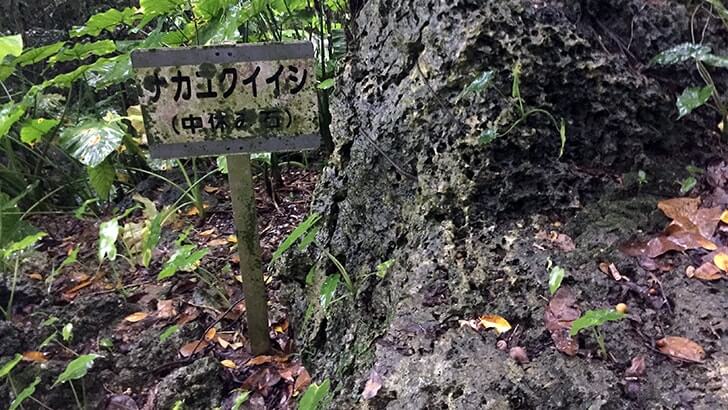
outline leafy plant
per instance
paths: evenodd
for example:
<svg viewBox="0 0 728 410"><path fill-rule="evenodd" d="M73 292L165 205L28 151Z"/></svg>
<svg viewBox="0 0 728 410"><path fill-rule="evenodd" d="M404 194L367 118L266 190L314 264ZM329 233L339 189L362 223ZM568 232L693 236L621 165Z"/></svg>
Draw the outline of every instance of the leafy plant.
<svg viewBox="0 0 728 410"><path fill-rule="evenodd" d="M300 249L305 249L313 240L318 230L313 227L320 221L321 217L318 213L313 213L293 230L279 246L272 256L272 261L276 260L284 253L298 240L302 238Z"/></svg>
<svg viewBox="0 0 728 410"><path fill-rule="evenodd" d="M197 263L210 252L208 248L198 249L193 245L184 245L177 250L170 258L158 275L157 280L163 280L171 277L181 270L187 271L195 269Z"/></svg>
<svg viewBox="0 0 728 410"><path fill-rule="evenodd" d="M24 401L32 396L35 392L36 387L41 381L40 377L36 376L33 382L22 390L21 392L17 394L15 398L10 405L9 410L14 410L20 407Z"/></svg>
<svg viewBox="0 0 728 410"><path fill-rule="evenodd" d="M324 382L319 385L313 382L306 390L299 402L299 410L314 410L319 409L329 392L330 386L330 382L327 378Z"/></svg>
<svg viewBox="0 0 728 410"><path fill-rule="evenodd" d="M549 269L549 292L553 296L560 287L566 272L562 267L558 266L554 266Z"/></svg>
<svg viewBox="0 0 728 410"><path fill-rule="evenodd" d="M86 406L81 402L85 402L85 398L81 401L74 386L72 381L81 379L85 377L88 371L93 365L94 361L102 356L95 354L87 354L79 356L70 362L68 364L65 369L57 378L51 388L54 388L60 384L69 383L77 406L79 410L83 410Z"/></svg>
<svg viewBox="0 0 728 410"><path fill-rule="evenodd" d="M600 310L590 310L586 312L579 318L573 322L570 331L570 335L573 337L577 335L583 330L592 329L595 337L602 353L604 358L608 357L604 338L599 328L610 321L617 321L621 320L626 316L624 314L612 309L602 309Z"/></svg>
<svg viewBox="0 0 728 410"><path fill-rule="evenodd" d="M14 257L13 272L10 288L10 295L7 304L5 308L0 307L0 312L5 316L6 320L9 320L12 314L12 308L20 266L20 253L32 247L42 238L47 234L40 232L33 235L26 236L25 238L17 242L12 243L0 250L2 254L2 263L0 263L0 267L6 264L10 259Z"/></svg>

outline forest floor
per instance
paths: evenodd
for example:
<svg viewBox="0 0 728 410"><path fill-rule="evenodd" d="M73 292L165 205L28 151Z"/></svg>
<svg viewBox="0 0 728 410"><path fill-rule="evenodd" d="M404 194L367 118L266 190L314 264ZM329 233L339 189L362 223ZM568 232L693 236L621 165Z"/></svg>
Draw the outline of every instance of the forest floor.
<svg viewBox="0 0 728 410"><path fill-rule="evenodd" d="M134 234L145 221L141 204L130 199L120 202L120 208L140 207L120 221L122 242L131 244L130 249L120 245L116 262L99 265L97 257L99 224L109 218L79 217L72 215L35 216L29 221L48 235L42 239L37 250L21 261L10 321L0 320L0 358L23 353L23 362L10 374L18 391L33 380L36 366L44 367L34 402L25 401L24 408L70 409L76 407L73 392L68 384L51 388L56 377L70 361L80 354L95 353L100 355L87 377L75 383L81 400L90 408L121 409L170 409L181 400L188 409L230 408L243 391L251 392L245 408L285 408L312 380L296 354L286 308L277 301L278 280L266 275L270 301L271 335L276 356L251 357L245 337L245 308L238 269L238 259L228 185L223 175L218 174L205 181L203 192L208 214L201 220L194 208L186 208L165 228L149 267L145 268L133 260ZM276 204L270 199L260 174L256 179L256 202L263 260L266 264L280 243L306 216L318 174L315 170L283 167L282 185L276 188ZM165 281L157 281L158 272L181 241L211 250L196 273L180 272ZM151 179L138 187L136 194L154 201L158 209L173 202L180 193ZM74 249L78 250L78 261L49 276ZM8 408L11 400L10 389L0 388L0 408ZM0 301L5 307L10 295L10 283L0 283ZM71 335L63 333L68 323L72 326Z"/></svg>

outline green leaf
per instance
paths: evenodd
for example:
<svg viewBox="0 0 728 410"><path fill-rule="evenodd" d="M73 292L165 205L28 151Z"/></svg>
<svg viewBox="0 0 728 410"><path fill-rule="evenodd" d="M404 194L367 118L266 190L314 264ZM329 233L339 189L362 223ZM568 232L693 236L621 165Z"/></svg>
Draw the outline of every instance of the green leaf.
<svg viewBox="0 0 728 410"><path fill-rule="evenodd" d="M73 336L73 324L71 323L67 323L62 329L61 333L63 341L66 342L70 342Z"/></svg>
<svg viewBox="0 0 728 410"><path fill-rule="evenodd" d="M98 90L122 83L132 78L132 66L129 54L124 54L107 59L102 59L91 65L87 71L86 79L88 84Z"/></svg>
<svg viewBox="0 0 728 410"><path fill-rule="evenodd" d="M69 363L66 368L58 377L51 388L69 381L80 379L84 377L89 369L93 366L94 361L102 356L95 354L86 354L78 357Z"/></svg>
<svg viewBox="0 0 728 410"><path fill-rule="evenodd" d="M58 269L61 269L65 267L73 264L77 262L78 253L80 248L79 247L75 247L62 262L59 267Z"/></svg>
<svg viewBox="0 0 728 410"><path fill-rule="evenodd" d="M87 171L89 178L89 182L94 189L101 200L107 201L116 177L116 171L112 162L113 161L105 160L95 167L87 167Z"/></svg>
<svg viewBox="0 0 728 410"><path fill-rule="evenodd" d="M459 97L460 98L472 94L478 94L489 87L495 77L495 73L489 70L484 72L474 80L470 84L464 88Z"/></svg>
<svg viewBox="0 0 728 410"><path fill-rule="evenodd" d="M12 75L15 71L16 67L14 63L12 64L4 64L0 63L0 81L3 81Z"/></svg>
<svg viewBox="0 0 728 410"><path fill-rule="evenodd" d="M728 56L718 56L711 54L705 54L707 55L700 56L699 59L702 62L708 65L715 67L724 68L728 68Z"/></svg>
<svg viewBox="0 0 728 410"><path fill-rule="evenodd" d="M703 105L711 98L713 91L713 87L709 85L704 87L692 87L686 88L678 98L676 103L679 114L679 119L691 113L695 109Z"/></svg>
<svg viewBox="0 0 728 410"><path fill-rule="evenodd" d="M309 230L300 242L297 248L301 251L305 251L311 243L313 243L318 233L320 228L319 226L315 226L314 228Z"/></svg>
<svg viewBox="0 0 728 410"><path fill-rule="evenodd" d="M562 157L564 153L567 136L566 131L566 123L564 119L562 118L560 122L559 132L561 145L560 147L559 158L561 158Z"/></svg>
<svg viewBox="0 0 728 410"><path fill-rule="evenodd" d="M119 147L125 134L117 123L111 123L95 120L88 120L75 127L70 127L65 129L61 135L59 142L61 146L68 151L70 155L89 167L95 167L101 164L107 156Z"/></svg>
<svg viewBox="0 0 728 410"><path fill-rule="evenodd" d="M321 385L313 384L309 386L299 402L299 410L314 410L318 409L320 405L329 392L330 386L330 382L327 378Z"/></svg>
<svg viewBox="0 0 728 410"><path fill-rule="evenodd" d="M39 86L43 89L50 87L66 88L70 87L72 83L81 78L82 78L86 71L93 66L89 65L83 65L78 67L72 71L67 73L57 75L51 79L45 81Z"/></svg>
<svg viewBox="0 0 728 410"><path fill-rule="evenodd" d="M139 24L139 27L143 27L156 18L163 15L169 15L181 11L182 7L185 3L186 0L140 0L140 10L143 16L142 20Z"/></svg>
<svg viewBox="0 0 728 410"><path fill-rule="evenodd" d="M330 275L324 282L321 287L320 294L320 304L322 309L325 310L328 308L333 301L338 285L340 281L340 275Z"/></svg>
<svg viewBox="0 0 728 410"><path fill-rule="evenodd" d="M2 62L7 55L16 56L16 57L22 54L23 48L23 41L21 35L16 35L4 36L0 37L0 62Z"/></svg>
<svg viewBox="0 0 728 410"><path fill-rule="evenodd" d="M105 30L111 33L120 25L132 25L140 16L135 8L126 8L122 11L115 9L110 9L104 12L93 15L89 18L84 26L79 27L77 26L72 28L69 33L72 38L87 35L95 37Z"/></svg>
<svg viewBox="0 0 728 410"><path fill-rule="evenodd" d="M44 46L25 50L14 62L21 66L25 66L35 64L43 61L56 54L67 44L63 41Z"/></svg>
<svg viewBox="0 0 728 410"><path fill-rule="evenodd" d="M37 375L35 379L31 384L24 388L10 404L9 410L15 410L20 407L23 402L30 397L35 393L36 386L41 382L41 378Z"/></svg>
<svg viewBox="0 0 728 410"><path fill-rule="evenodd" d="M5 363L1 368L0 366L0 379L1 379L8 375L22 359L22 355L18 354L16 354L14 358Z"/></svg>
<svg viewBox="0 0 728 410"><path fill-rule="evenodd" d="M0 139L2 139L9 131L12 126L22 118L25 113L26 107L21 104L17 104L10 102L0 107Z"/></svg>
<svg viewBox="0 0 728 410"><path fill-rule="evenodd" d="M386 275L393 264L394 260L390 259L376 266L376 276L377 276L382 279L386 277Z"/></svg>
<svg viewBox="0 0 728 410"><path fill-rule="evenodd" d="M327 90L331 88L335 85L335 80L334 78L330 78L323 81L318 85L318 89L325 90Z"/></svg>
<svg viewBox="0 0 728 410"><path fill-rule="evenodd" d="M48 60L51 65L62 62L77 60L84 60L92 56L103 56L112 53L116 51L116 44L111 40L102 40L89 43L78 43L73 46L74 47L61 49L57 54Z"/></svg>
<svg viewBox="0 0 728 410"><path fill-rule="evenodd" d="M479 139L479 143L485 145L492 143L494 140L498 138L498 133L497 129L493 128L489 128L480 135Z"/></svg>
<svg viewBox="0 0 728 410"><path fill-rule="evenodd" d="M14 253L26 250L31 247L35 245L39 240L48 235L43 232L38 232L38 233L31 235L26 236L21 240L10 244L3 249L3 255L6 259L12 256Z"/></svg>
<svg viewBox="0 0 728 410"><path fill-rule="evenodd" d="M118 238L119 230L118 218L114 218L100 224L99 231L98 258L101 263L106 257L111 261L115 260L117 255L116 242Z"/></svg>
<svg viewBox="0 0 728 410"><path fill-rule="evenodd" d="M151 262L153 251L156 247L161 237L161 232L162 224L168 215L168 212L161 212L152 219L150 226L144 238L142 250L142 261L144 266L148 267Z"/></svg>
<svg viewBox="0 0 728 410"><path fill-rule="evenodd" d="M44 348L54 341L56 337L58 332L56 331L53 332L53 333L44 339L38 347L38 350L40 350Z"/></svg>
<svg viewBox="0 0 728 410"><path fill-rule="evenodd" d="M680 193L684 195L691 191L697 184L697 180L694 176L690 176L680 181L681 188L680 186Z"/></svg>
<svg viewBox="0 0 728 410"><path fill-rule="evenodd" d="M164 342L175 333L179 330L179 326L177 325L173 325L168 327L160 334L159 339L160 343Z"/></svg>
<svg viewBox="0 0 728 410"><path fill-rule="evenodd" d="M59 124L59 120L53 119L37 118L39 119L28 120L23 123L20 133L22 142L32 145L40 140L45 135L53 129Z"/></svg>
<svg viewBox="0 0 728 410"><path fill-rule="evenodd" d="M225 156L221 156L217 157L217 166L219 171L223 174L228 174L227 159Z"/></svg>
<svg viewBox="0 0 728 410"><path fill-rule="evenodd" d="M684 62L691 59L699 59L711 52L711 48L700 44L690 43L683 43L662 52L653 58L649 64L670 65Z"/></svg>
<svg viewBox="0 0 728 410"><path fill-rule="evenodd" d="M570 334L572 337L577 335L582 330L603 325L609 321L617 321L623 319L626 315L611 309L603 309L599 310L591 310L586 312L578 319L573 322L571 327Z"/></svg>
<svg viewBox="0 0 728 410"><path fill-rule="evenodd" d="M552 296L560 287L562 282L565 275L565 270L561 267L555 266L550 269L549 276L549 291Z"/></svg>
<svg viewBox="0 0 728 410"><path fill-rule="evenodd" d="M286 251L301 237L305 235L321 218L320 214L314 213L303 222L285 239L274 253L271 261L275 261Z"/></svg>
<svg viewBox="0 0 728 410"><path fill-rule="evenodd" d="M233 405L230 410L240 410L241 406L248 400L250 393L249 391L239 391L237 395L234 400Z"/></svg>
<svg viewBox="0 0 728 410"><path fill-rule="evenodd" d="M114 345L112 340L110 338L106 337L105 338L101 338L98 343L101 348L108 349L112 349Z"/></svg>
<svg viewBox="0 0 728 410"><path fill-rule="evenodd" d="M158 275L157 279L161 281L175 275L180 270L189 270L193 269L195 264L201 260L205 256L209 253L209 249L205 248L200 250L195 250L195 245L184 245L175 252L162 270Z"/></svg>

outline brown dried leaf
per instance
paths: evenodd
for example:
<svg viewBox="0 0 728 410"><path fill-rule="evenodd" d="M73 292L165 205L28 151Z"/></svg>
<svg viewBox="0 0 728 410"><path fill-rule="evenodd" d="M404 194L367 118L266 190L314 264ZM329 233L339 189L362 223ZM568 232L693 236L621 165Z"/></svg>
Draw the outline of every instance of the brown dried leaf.
<svg viewBox="0 0 728 410"><path fill-rule="evenodd" d="M128 322L133 323L139 322L143 320L148 316L148 312L137 312L132 314L125 317L124 320Z"/></svg>
<svg viewBox="0 0 728 410"><path fill-rule="evenodd" d="M558 350L568 355L573 356L578 352L578 342L569 335L572 322L580 317L581 311L575 306L576 299L568 288L562 286L554 295L549 303L544 315L545 327L550 331L553 342Z"/></svg>
<svg viewBox="0 0 728 410"><path fill-rule="evenodd" d="M372 370L369 378L365 386L362 396L363 400L369 400L375 397L382 386L383 381L381 377L376 370Z"/></svg>
<svg viewBox="0 0 728 410"><path fill-rule="evenodd" d="M294 386L294 396L303 391L312 383L312 379L308 371L304 368L303 368L296 379Z"/></svg>
<svg viewBox="0 0 728 410"><path fill-rule="evenodd" d="M687 338L674 336L669 336L655 342L660 352L674 360L691 362L696 363L702 363L705 356L705 351L701 346Z"/></svg>
<svg viewBox="0 0 728 410"><path fill-rule="evenodd" d="M28 273L28 277L36 281L42 281L43 279L43 278L42 274L35 272L31 272L33 273Z"/></svg>
<svg viewBox="0 0 728 410"><path fill-rule="evenodd" d="M215 228L211 228L211 229L206 230L199 233L199 236L202 237L208 237L214 234L216 230Z"/></svg>
<svg viewBox="0 0 728 410"><path fill-rule="evenodd" d="M232 360L226 359L228 360L223 360L220 362L222 366L223 366L230 369L236 369L237 367L237 365Z"/></svg>
<svg viewBox="0 0 728 410"><path fill-rule="evenodd" d="M204 339L209 342L210 341L212 341L215 337L217 333L217 330L213 327L212 326L205 334Z"/></svg>
<svg viewBox="0 0 728 410"><path fill-rule="evenodd" d="M191 306L187 306L175 323L180 326L184 325L193 321L199 317L199 310L195 307Z"/></svg>
<svg viewBox="0 0 728 410"><path fill-rule="evenodd" d="M186 358L191 356L204 350L208 346L208 342L204 340L200 341L199 339L194 341L190 342L181 347L179 351L182 356Z"/></svg>
<svg viewBox="0 0 728 410"><path fill-rule="evenodd" d="M631 362L631 366L625 371L625 377L641 377L645 376L646 372L646 360L644 356L639 355L633 358Z"/></svg>
<svg viewBox="0 0 728 410"><path fill-rule="evenodd" d="M157 302L157 308L156 317L159 319L169 319L176 316L178 313L176 309L176 302L172 299L167 300L161 300Z"/></svg>
<svg viewBox="0 0 728 410"><path fill-rule="evenodd" d="M698 268L693 271L690 277L706 281L712 281L721 279L723 276L720 270L714 264L710 262L706 262Z"/></svg>
<svg viewBox="0 0 728 410"><path fill-rule="evenodd" d="M246 364L246 366L252 366L265 364L270 363L274 360L274 357L269 355L260 355L262 356L257 356L252 359L249 360Z"/></svg>
<svg viewBox="0 0 728 410"><path fill-rule="evenodd" d="M209 241L207 244L207 246L212 247L218 247L227 245L228 243L227 239L223 238L219 238Z"/></svg>
<svg viewBox="0 0 728 410"><path fill-rule="evenodd" d="M23 360L25 361L39 363L44 363L48 361L48 360L43 352L35 351L30 351L22 353Z"/></svg>

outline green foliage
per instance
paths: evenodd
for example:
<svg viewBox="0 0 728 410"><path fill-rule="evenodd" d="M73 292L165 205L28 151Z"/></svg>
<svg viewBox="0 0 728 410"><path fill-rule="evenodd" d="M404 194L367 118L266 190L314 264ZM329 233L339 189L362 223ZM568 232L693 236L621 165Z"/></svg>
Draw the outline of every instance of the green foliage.
<svg viewBox="0 0 728 410"><path fill-rule="evenodd" d="M102 40L97 42L85 43L79 43L69 48L63 48L55 55L49 58L48 62L52 65L57 63L78 60L84 60L92 56L102 56L107 55L116 51L116 46L114 42L110 40Z"/></svg>
<svg viewBox="0 0 728 410"><path fill-rule="evenodd" d="M116 242L119 234L119 227L118 218L114 218L100 224L99 231L98 258L100 262L107 258L111 261L115 261L117 254Z"/></svg>
<svg viewBox="0 0 728 410"><path fill-rule="evenodd" d="M109 199L109 196L115 179L116 173L113 163L107 159L106 159L98 165L94 167L87 167L87 172L89 176L89 181L92 187L93 187L99 198L105 201Z"/></svg>
<svg viewBox="0 0 728 410"><path fill-rule="evenodd" d="M173 276L180 270L188 271L194 269L196 264L205 256L210 252L208 248L198 249L193 245L183 245L173 254L158 275L157 279L161 281Z"/></svg>
<svg viewBox="0 0 728 410"><path fill-rule="evenodd" d="M23 123L20 133L22 143L23 142L31 145L40 141L42 137L56 127L61 121L54 119L37 118L39 119L28 120Z"/></svg>
<svg viewBox="0 0 728 410"><path fill-rule="evenodd" d="M63 41L58 42L43 46L29 49L26 49L14 62L21 66L25 66L40 63L57 54L67 43Z"/></svg>
<svg viewBox="0 0 728 410"><path fill-rule="evenodd" d="M695 177L691 175L680 181L679 180L680 188L680 194L684 195L688 193L696 186L698 181Z"/></svg>
<svg viewBox="0 0 728 410"><path fill-rule="evenodd" d="M20 120L25 113L25 108L22 104L17 104L10 102L0 107L0 139L7 135L8 132L13 125Z"/></svg>
<svg viewBox="0 0 728 410"><path fill-rule="evenodd" d="M322 310L325 310L333 303L335 294L340 280L340 275L329 275L321 286L320 295L320 303Z"/></svg>
<svg viewBox="0 0 728 410"><path fill-rule="evenodd" d="M33 382L22 390L15 398L10 405L9 410L15 410L19 408L25 400L32 396L35 392L36 387L41 381L40 377L36 376Z"/></svg>
<svg viewBox="0 0 728 410"><path fill-rule="evenodd" d="M660 53L651 60L651 64L662 65L671 65L681 63L693 59L697 59L699 60L703 58L711 52L711 48L704 45L692 43L683 43L673 47Z"/></svg>
<svg viewBox="0 0 728 410"><path fill-rule="evenodd" d="M86 35L94 37L100 35L103 31L112 32L120 25L125 25L130 26L141 17L135 8L126 8L122 11L115 9L110 9L104 12L91 16L84 26L72 28L69 33L71 37L78 37Z"/></svg>
<svg viewBox="0 0 728 410"><path fill-rule="evenodd" d="M598 327L603 325L610 321L617 321L622 320L625 316L625 314L616 311L612 309L603 309L599 310L590 310L586 312L579 318L573 322L570 330L570 334L572 337L577 335L581 331L586 329Z"/></svg>
<svg viewBox="0 0 728 410"><path fill-rule="evenodd" d="M294 244L297 240L306 235L309 231L322 218L318 213L313 213L297 227L294 230L281 244L272 256L272 261L276 260Z"/></svg>
<svg viewBox="0 0 728 410"><path fill-rule="evenodd" d="M71 341L73 337L73 324L71 323L67 323L62 329L61 333L62 339L63 341L67 343Z"/></svg>
<svg viewBox="0 0 728 410"><path fill-rule="evenodd" d="M13 359L12 359L7 362L1 367L0 368L0 379L1 379L7 376L17 365L22 359L22 355L18 354L16 354Z"/></svg>
<svg viewBox="0 0 728 410"><path fill-rule="evenodd" d="M677 99L676 104L678 109L679 119L691 113L695 109L704 105L709 100L712 95L714 90L713 86L709 85L704 87L692 87L686 88L683 92Z"/></svg>
<svg viewBox="0 0 728 410"><path fill-rule="evenodd" d="M48 235L43 232L39 232L32 235L27 236L21 240L10 244L2 249L4 259L7 259L14 255L15 253L27 250L33 246L41 239Z"/></svg>
<svg viewBox="0 0 728 410"><path fill-rule="evenodd" d="M250 391L239 391L235 398L233 402L233 407L232 405L231 410L240 410L241 406L246 403L250 395Z"/></svg>
<svg viewBox="0 0 728 410"><path fill-rule="evenodd" d="M179 330L179 326L177 325L172 325L168 327L160 334L159 339L160 343L164 342L175 333Z"/></svg>
<svg viewBox="0 0 728 410"><path fill-rule="evenodd" d="M490 86L495 78L495 74L493 70L489 70L484 72L469 84L461 93L459 97L460 98L473 94L479 94Z"/></svg>
<svg viewBox="0 0 728 410"><path fill-rule="evenodd" d="M22 53L23 49L23 41L21 35L11 35L9 36L4 36L0 37L0 63L4 60L6 56L18 56Z"/></svg>
<svg viewBox="0 0 728 410"><path fill-rule="evenodd" d="M71 361L64 370L58 377L51 388L53 388L60 384L62 384L74 380L80 379L86 376L87 372L93 365L94 361L102 356L95 354L88 354L86 355L82 355Z"/></svg>
<svg viewBox="0 0 728 410"><path fill-rule="evenodd" d="M76 127L68 128L61 134L60 144L75 158L85 165L91 167L99 166L104 160L109 155L121 145L125 131L121 129L118 124L95 120L87 120Z"/></svg>
<svg viewBox="0 0 728 410"><path fill-rule="evenodd" d="M309 386L299 402L299 410L318 410L329 392L330 386L330 381L327 379L320 385L313 383Z"/></svg>
<svg viewBox="0 0 728 410"><path fill-rule="evenodd" d="M376 266L376 275L380 278L384 279L394 262L395 261L390 259Z"/></svg>
<svg viewBox="0 0 728 410"><path fill-rule="evenodd" d="M566 272L562 267L556 266L552 266L549 271L549 291L551 295L555 294L558 289L559 289L561 285Z"/></svg>

